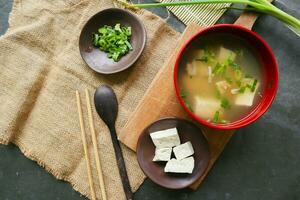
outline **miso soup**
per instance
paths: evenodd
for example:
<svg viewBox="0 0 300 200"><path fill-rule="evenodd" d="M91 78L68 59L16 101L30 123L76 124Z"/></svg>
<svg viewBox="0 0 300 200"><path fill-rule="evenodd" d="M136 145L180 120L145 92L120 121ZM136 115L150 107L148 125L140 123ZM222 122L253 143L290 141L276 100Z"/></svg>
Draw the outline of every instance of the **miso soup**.
<svg viewBox="0 0 300 200"><path fill-rule="evenodd" d="M259 57L247 43L241 39L231 34L215 34L207 36L202 36L199 40L188 47L181 61L178 74L178 82L180 90L180 94L188 109L201 118L209 122L218 124L223 123L230 123L241 119L251 112L255 108L261 97L262 79L262 72L261 63Z"/></svg>

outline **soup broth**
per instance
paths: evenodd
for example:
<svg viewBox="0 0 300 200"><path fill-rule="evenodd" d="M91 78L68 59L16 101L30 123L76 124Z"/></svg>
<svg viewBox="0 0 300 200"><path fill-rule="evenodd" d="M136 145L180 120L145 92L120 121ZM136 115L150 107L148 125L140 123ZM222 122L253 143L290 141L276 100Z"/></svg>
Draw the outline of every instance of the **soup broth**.
<svg viewBox="0 0 300 200"><path fill-rule="evenodd" d="M180 90L180 94L188 109L201 118L210 122L218 124L223 123L230 123L238 120L244 117L248 114L255 108L261 97L262 79L262 74L259 56L253 51L249 45L241 39L231 34L211 34L208 36L202 36L199 41L195 42L187 48L179 67L178 78L178 82Z"/></svg>

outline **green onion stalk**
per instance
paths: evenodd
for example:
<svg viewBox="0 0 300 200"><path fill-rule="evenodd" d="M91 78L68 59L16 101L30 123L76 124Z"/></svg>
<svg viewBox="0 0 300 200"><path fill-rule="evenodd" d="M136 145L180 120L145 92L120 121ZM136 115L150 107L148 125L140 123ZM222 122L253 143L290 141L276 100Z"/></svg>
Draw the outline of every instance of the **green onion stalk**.
<svg viewBox="0 0 300 200"><path fill-rule="evenodd" d="M242 4L248 6L243 9L244 10L251 11L268 14L276 18L286 24L288 28L289 28L296 34L300 37L300 21L296 18L286 13L270 3L266 0L200 0L180 1L156 3L134 4L129 3L125 0L118 0L116 1L120 3L127 8L147 8L154 7L177 6L187 6L191 5L210 4L227 3ZM228 7L228 9L237 9L233 7L232 7Z"/></svg>

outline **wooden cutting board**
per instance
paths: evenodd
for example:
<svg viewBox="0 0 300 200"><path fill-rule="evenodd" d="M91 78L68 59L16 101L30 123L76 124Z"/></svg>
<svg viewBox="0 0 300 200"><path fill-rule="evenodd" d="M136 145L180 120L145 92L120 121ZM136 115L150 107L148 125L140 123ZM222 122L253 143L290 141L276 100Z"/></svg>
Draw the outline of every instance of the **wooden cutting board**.
<svg viewBox="0 0 300 200"><path fill-rule="evenodd" d="M179 40L177 47L158 73L133 114L125 126L119 133L119 140L134 151L136 150L137 141L144 128L160 118L171 117L178 117L191 120L181 106L176 97L173 81L173 69L175 64L176 56L181 48L189 38L202 28L196 24L189 24ZM211 157L208 168L205 172L191 187L193 189L197 189L206 176L232 136L234 131L221 131L212 129L202 126L200 126L208 142ZM257 17L258 16L248 13L243 13L235 24L239 24L251 29Z"/></svg>

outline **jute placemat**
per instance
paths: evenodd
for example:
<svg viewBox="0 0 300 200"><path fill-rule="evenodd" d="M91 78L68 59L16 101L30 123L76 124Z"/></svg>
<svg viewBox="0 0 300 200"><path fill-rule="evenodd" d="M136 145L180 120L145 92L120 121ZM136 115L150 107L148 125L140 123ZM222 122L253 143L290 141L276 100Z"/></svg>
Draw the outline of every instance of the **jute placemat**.
<svg viewBox="0 0 300 200"><path fill-rule="evenodd" d="M78 46L78 39L81 29L89 17L103 9L113 6L109 0L19 0L15 0L9 21L9 30L0 40L0 144L15 143L26 156L45 168L57 178L70 182L74 189L86 196L90 197L86 167L84 158L77 113L75 94L76 89L83 92L86 87L92 92L97 87L104 83L111 85L117 93L119 104L119 116L117 122L117 131L122 128L135 108L160 68L175 47L180 34L169 28L162 19L144 10L139 11L136 13L143 22L147 31L147 44L142 56L131 69L114 75L101 75L94 72L86 66L79 55ZM125 199L108 130L93 111L98 135L98 143L107 191L108 199ZM135 154L124 146L123 151L131 185L134 191L140 186L145 177L138 166ZM98 198L100 193L96 175L94 160L92 159L93 165L93 177ZM90 147L90 158L94 158ZM90 136L87 143L91 146Z"/></svg>
<svg viewBox="0 0 300 200"><path fill-rule="evenodd" d="M87 0L71 0L67 1L55 0L15 0L9 22L10 26L8 32L0 38L0 142L4 144L15 143L27 157L34 160L57 178L70 182L75 189L84 195L90 197L86 166L84 158L76 105L75 90L79 89L82 93L86 87L92 92L101 84L106 83L112 86L117 94L119 102L119 116L117 122L117 130L123 127L129 116L133 111L157 72L176 44L179 34L167 26L165 22L158 17L146 11L138 11L138 16L144 22L147 32L147 44L142 56L134 66L128 70L118 74L108 76L95 73L86 66L80 56L78 48L78 39L81 29L89 17L105 8L114 6L109 1ZM100 149L108 199L125 199L108 130L98 117L94 110L94 115L98 137L98 145ZM134 191L140 186L145 177L139 167L134 153L123 146L124 155L131 185ZM93 161L93 176L98 199L100 194L94 160ZM90 158L93 158L93 153L90 147ZM90 136L88 142L91 147ZM87 107L83 103L83 108Z"/></svg>

